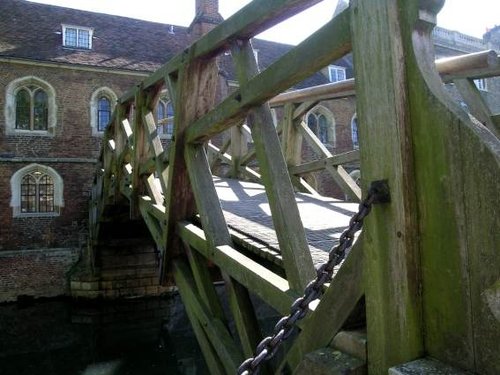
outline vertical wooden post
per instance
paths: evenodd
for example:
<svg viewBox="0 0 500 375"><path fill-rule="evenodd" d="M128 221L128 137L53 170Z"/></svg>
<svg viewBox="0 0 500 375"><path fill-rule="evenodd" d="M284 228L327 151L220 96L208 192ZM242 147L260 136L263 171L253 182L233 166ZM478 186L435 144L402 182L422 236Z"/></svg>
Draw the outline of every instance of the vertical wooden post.
<svg viewBox="0 0 500 375"><path fill-rule="evenodd" d="M301 161L302 141L302 136L299 130L298 126L296 126L297 122L302 120L294 120L294 113L295 107L291 102L284 105L282 124L282 141L281 143L286 162L288 167L299 165Z"/></svg>
<svg viewBox="0 0 500 375"><path fill-rule="evenodd" d="M391 194L391 203L375 206L365 223L365 279L368 339L368 368L370 374L385 374L392 365L412 360L423 355L422 310L420 291L420 280L421 276L418 246L418 225L416 214L410 119L407 93L410 87L405 73L405 59L399 9L404 6L402 1L386 0L358 0L351 5L353 44L356 84L358 116L364 125L360 130L361 163L363 170L363 186L365 191L371 181L384 179L388 180Z"/></svg>
<svg viewBox="0 0 500 375"><path fill-rule="evenodd" d="M231 149L231 170L230 174L232 178L239 178L240 174L240 166L242 155L246 154L247 150L245 137L240 126L234 126L230 129L231 141L230 147Z"/></svg>

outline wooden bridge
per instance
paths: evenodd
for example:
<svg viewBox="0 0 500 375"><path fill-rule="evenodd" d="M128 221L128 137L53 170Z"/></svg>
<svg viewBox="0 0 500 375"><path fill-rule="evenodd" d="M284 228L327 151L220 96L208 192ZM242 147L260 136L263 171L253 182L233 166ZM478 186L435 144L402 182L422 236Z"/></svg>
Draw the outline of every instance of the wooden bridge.
<svg viewBox="0 0 500 375"><path fill-rule="evenodd" d="M145 223L161 255L161 279L166 284L173 275L211 374L234 374L244 358L252 357L263 334L250 298L252 294L286 316L294 300L300 296L344 228L373 180L387 180L392 200L374 206L361 235L327 286L320 302L313 300L299 330L273 362L261 369L266 373L289 371L331 374L350 373L391 374L473 372L483 374L500 374L500 193L500 166L499 117L488 110L471 79L500 75L499 58L493 51L434 63L430 34L442 1L358 0L264 71L259 73L250 40L260 32L314 4L316 0L255 0L174 58L120 99L106 134L92 192L90 218L93 258L109 225L126 227L127 223ZM341 98L356 94L361 150L333 156L303 122L304 114L321 100ZM355 79L288 93L289 88L352 50L355 62ZM167 150L162 147L153 115L154 106L163 88L168 88L175 110L173 141ZM301 177L325 168L350 199L350 203L318 196ZM366 325L367 356L353 353L344 345L331 348L348 318ZM240 87L217 102L217 57L230 51ZM451 101L443 89L443 82L454 82L468 101L470 116ZM359 159L363 170L360 189L342 165ZM224 280L230 316L225 311L213 284L216 278ZM303 139L318 153L317 161L301 161ZM221 160L230 166L229 178L213 176L212 169ZM276 127L270 108L279 108L281 115ZM245 150L244 138L251 135L253 150Z"/></svg>

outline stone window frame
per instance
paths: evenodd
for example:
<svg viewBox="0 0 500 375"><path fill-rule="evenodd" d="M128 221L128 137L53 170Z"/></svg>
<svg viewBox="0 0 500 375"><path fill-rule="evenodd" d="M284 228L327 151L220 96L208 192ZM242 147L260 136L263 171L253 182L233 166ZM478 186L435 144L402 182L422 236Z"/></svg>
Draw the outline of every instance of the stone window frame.
<svg viewBox="0 0 500 375"><path fill-rule="evenodd" d="M335 118L332 112L327 108L322 105L317 105L307 112L304 118L307 126L309 126L308 119L310 115L314 115L317 117L322 114L327 120L327 142L321 142L324 144L334 147L336 147L336 123ZM321 141L319 134L314 133L319 140Z"/></svg>
<svg viewBox="0 0 500 375"><path fill-rule="evenodd" d="M24 217L50 217L59 216L61 208L64 207L64 201L63 197L64 185L62 177L51 167L39 164L33 163L18 170L13 174L10 180L11 188L11 198L10 205L13 211L13 217L23 218ZM33 212L25 213L21 212L21 184L24 177L34 172L39 172L47 175L51 177L54 185L54 211L50 212Z"/></svg>
<svg viewBox="0 0 500 375"><path fill-rule="evenodd" d="M93 33L94 29L89 27L79 26L67 24L62 24L62 46L66 48L76 49L91 50L92 46ZM76 36L74 44L69 44L66 37L68 32L68 29L72 29L76 30ZM79 35L82 32L88 32L88 39L85 45L82 44Z"/></svg>
<svg viewBox="0 0 500 375"><path fill-rule="evenodd" d="M118 98L112 89L108 87L100 87L93 92L91 96L89 108L90 108L90 125L92 132L92 136L102 136L105 131L98 131L98 119L99 99L103 96L107 98L110 102L111 106L111 114L114 111Z"/></svg>
<svg viewBox="0 0 500 375"><path fill-rule="evenodd" d="M40 78L33 76L25 76L11 81L7 86L6 91L5 108L4 112L5 120L5 130L7 135L49 136L54 136L57 122L57 116L56 93L54 88L46 81ZM38 87L44 90L47 95L48 114L47 117L47 130L38 130L16 129L16 97L18 92L22 89L26 89L33 92L32 86Z"/></svg>

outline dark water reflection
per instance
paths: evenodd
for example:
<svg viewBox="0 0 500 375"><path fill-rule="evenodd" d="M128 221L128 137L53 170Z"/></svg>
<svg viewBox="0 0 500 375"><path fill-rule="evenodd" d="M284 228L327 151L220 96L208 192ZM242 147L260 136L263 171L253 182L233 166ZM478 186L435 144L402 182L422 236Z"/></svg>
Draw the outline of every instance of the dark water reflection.
<svg viewBox="0 0 500 375"><path fill-rule="evenodd" d="M203 374L207 373L200 351L178 295L170 298L154 299L140 299L107 303L81 304L66 300L55 300L37 301L31 305L10 304L0 305L0 375L148 375Z"/></svg>

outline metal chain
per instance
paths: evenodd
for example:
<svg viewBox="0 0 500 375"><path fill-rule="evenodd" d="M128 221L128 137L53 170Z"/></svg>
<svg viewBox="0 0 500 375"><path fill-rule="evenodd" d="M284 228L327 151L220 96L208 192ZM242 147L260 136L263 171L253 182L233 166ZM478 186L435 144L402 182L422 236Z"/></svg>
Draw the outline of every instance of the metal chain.
<svg viewBox="0 0 500 375"><path fill-rule="evenodd" d="M341 235L339 239L339 243L330 250L329 255L329 260L318 268L316 279L311 281L306 287L302 296L295 300L291 306L290 315L282 317L274 327L273 336L269 336L265 338L257 345L255 357L251 357L242 362L237 371L237 375L245 375L256 374L260 365L274 356L283 341L287 339L293 332L295 327L295 323L306 315L309 303L318 298L323 294L323 285L332 278L334 267L338 265L344 259L346 252L352 245L355 233L361 229L364 218L370 213L373 203L379 203L388 202L390 199L388 187L386 181L375 181L371 185L366 198L359 205L358 212L350 219L349 226Z"/></svg>

